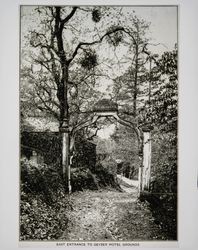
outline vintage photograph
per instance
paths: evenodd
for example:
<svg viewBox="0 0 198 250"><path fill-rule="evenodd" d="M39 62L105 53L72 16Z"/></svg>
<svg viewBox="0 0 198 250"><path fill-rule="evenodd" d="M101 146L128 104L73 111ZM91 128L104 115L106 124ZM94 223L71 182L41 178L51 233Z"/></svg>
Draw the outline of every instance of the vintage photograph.
<svg viewBox="0 0 198 250"><path fill-rule="evenodd" d="M177 194L178 178L177 146L178 96L178 6L100 6L96 5L62 6L43 6L21 5L20 10L20 169L20 198L19 241L26 241L124 242L147 241L178 241L178 198Z"/></svg>

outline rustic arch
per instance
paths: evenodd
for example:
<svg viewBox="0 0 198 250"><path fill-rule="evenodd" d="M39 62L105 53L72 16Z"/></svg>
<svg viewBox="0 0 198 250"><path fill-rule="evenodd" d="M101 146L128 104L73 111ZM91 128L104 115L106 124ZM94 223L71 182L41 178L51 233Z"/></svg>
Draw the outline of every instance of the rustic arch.
<svg viewBox="0 0 198 250"><path fill-rule="evenodd" d="M117 103L114 102L108 99L102 99L95 104L88 118L83 122L79 124L71 131L74 136L77 131L96 123L100 118L109 117L113 118L114 119L119 123L129 128L134 131L137 137L138 143L138 153L142 160L142 164L139 168L139 174L138 178L139 182L139 196L144 190L148 190L150 185L151 155L151 132L152 128L148 126L144 126L140 127L135 123L124 119L119 116Z"/></svg>

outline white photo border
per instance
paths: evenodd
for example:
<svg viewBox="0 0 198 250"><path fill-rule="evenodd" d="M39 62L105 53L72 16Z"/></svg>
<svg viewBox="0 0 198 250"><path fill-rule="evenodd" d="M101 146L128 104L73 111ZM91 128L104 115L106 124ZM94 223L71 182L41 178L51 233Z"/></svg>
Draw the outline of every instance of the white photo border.
<svg viewBox="0 0 198 250"><path fill-rule="evenodd" d="M141 242L139 247L143 249L150 248L164 248L175 249L176 246L180 249L196 249L198 246L198 217L197 213L198 209L197 168L196 162L197 158L198 138L196 131L198 127L198 119L197 114L198 100L197 96L198 90L198 84L196 84L197 62L196 58L198 50L197 46L198 34L196 25L198 20L197 15L198 5L198 1L194 0L182 0L178 1L170 0L127 0L123 1L113 0L82 1L53 0L25 0L21 1L17 0L8 0L1 3L0 16L0 85L1 89L0 107L1 111L0 136L0 167L1 171L0 178L0 245L1 249L19 249L19 234L18 229L19 221L18 217L19 213L19 55L20 51L19 42L19 36L20 18L19 13L20 5L44 5L48 4L77 5L146 5L179 5L179 165L178 169L179 181L179 206L178 210L179 216L178 228L179 232L179 238L178 245L171 245L170 242L152 242ZM39 244L31 242L31 247L28 242L22 246L26 249L36 247L40 249L47 247L54 249L58 248L55 243L48 243L40 242Z"/></svg>

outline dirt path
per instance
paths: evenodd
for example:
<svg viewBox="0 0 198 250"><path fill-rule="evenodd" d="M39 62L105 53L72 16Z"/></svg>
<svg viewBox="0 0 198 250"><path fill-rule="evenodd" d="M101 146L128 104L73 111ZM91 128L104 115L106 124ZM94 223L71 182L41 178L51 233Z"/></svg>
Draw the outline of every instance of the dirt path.
<svg viewBox="0 0 198 250"><path fill-rule="evenodd" d="M154 220L146 204L137 202L137 189L138 188L124 185L123 187L126 191L121 192L114 190L86 191L75 193L71 195L71 200L74 208L69 215L69 227L61 237L62 240L71 240L102 241L107 240L111 241L126 240L130 241L135 240L150 240L163 239L163 236L161 235L159 226L154 223Z"/></svg>

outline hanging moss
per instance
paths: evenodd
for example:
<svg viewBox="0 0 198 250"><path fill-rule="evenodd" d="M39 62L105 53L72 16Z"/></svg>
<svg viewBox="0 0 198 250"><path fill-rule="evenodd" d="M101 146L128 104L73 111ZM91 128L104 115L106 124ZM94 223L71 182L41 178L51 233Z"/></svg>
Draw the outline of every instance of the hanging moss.
<svg viewBox="0 0 198 250"><path fill-rule="evenodd" d="M123 40L123 32L120 30L113 32L113 31L119 28L122 28L118 26L113 26L111 27L110 27L108 31L111 32L112 32L112 33L107 36L107 42L115 47L117 47Z"/></svg>
<svg viewBox="0 0 198 250"><path fill-rule="evenodd" d="M97 23L98 22L100 21L101 17L101 13L99 9L94 9L92 12L92 20Z"/></svg>
<svg viewBox="0 0 198 250"><path fill-rule="evenodd" d="M97 56L96 52L92 50L87 51L85 52L83 57L80 62L81 66L86 69L89 70L90 70L97 66L98 65Z"/></svg>

